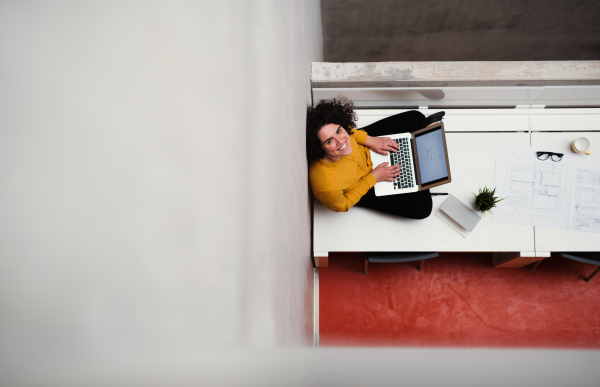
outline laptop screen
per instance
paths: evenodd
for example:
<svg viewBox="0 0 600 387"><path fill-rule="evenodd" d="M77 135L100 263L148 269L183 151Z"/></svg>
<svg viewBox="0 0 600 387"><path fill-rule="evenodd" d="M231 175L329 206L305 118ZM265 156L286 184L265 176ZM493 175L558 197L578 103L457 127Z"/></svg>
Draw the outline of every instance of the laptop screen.
<svg viewBox="0 0 600 387"><path fill-rule="evenodd" d="M415 136L416 150L418 155L419 171L421 186L426 186L448 179L448 168L446 160L443 135L443 131L440 127L436 127L431 130L423 132Z"/></svg>

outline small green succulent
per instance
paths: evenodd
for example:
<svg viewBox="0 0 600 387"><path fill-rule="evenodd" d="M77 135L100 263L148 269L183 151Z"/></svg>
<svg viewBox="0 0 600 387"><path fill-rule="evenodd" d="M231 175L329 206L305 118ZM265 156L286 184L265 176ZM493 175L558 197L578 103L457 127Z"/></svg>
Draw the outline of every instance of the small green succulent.
<svg viewBox="0 0 600 387"><path fill-rule="evenodd" d="M483 189L479 188L479 192L477 195L473 193L475 200L473 203L478 210L482 212L482 215L485 215L485 213L490 212L495 207L497 203L505 199L505 198L500 199L494 196L496 188L491 190L485 185Z"/></svg>

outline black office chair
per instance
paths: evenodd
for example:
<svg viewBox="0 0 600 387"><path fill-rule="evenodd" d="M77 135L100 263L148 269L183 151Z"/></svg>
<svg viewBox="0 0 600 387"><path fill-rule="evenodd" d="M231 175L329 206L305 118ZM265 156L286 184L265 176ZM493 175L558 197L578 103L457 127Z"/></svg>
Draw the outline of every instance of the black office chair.
<svg viewBox="0 0 600 387"><path fill-rule="evenodd" d="M589 277L583 279L588 282L600 271L600 252L562 252L558 254L563 257L577 261L591 264L599 266ZM533 265L531 269L532 272L538 267L541 261L539 261Z"/></svg>
<svg viewBox="0 0 600 387"><path fill-rule="evenodd" d="M372 262L388 263L399 262L421 261L416 270L422 271L423 265L425 259L434 258L440 256L434 252L365 252L364 271L364 275L368 275L368 263Z"/></svg>

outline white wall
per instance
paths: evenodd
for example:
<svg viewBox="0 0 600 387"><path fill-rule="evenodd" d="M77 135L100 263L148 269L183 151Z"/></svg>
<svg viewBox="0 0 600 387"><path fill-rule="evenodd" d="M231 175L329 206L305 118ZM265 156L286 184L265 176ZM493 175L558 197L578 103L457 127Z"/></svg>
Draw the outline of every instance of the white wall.
<svg viewBox="0 0 600 387"><path fill-rule="evenodd" d="M132 350L153 353L203 348L295 346L311 343L312 266L310 259L310 219L305 152L305 110L310 101L310 64L323 59L319 1L205 1L104 1L0 2L0 380L37 369L49 361L81 360L88 356L111 356Z"/></svg>

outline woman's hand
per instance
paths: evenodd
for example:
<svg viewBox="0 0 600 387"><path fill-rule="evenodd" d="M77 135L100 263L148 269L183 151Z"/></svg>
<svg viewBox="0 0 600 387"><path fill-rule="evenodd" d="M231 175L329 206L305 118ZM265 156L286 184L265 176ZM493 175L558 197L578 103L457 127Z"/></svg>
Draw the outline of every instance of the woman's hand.
<svg viewBox="0 0 600 387"><path fill-rule="evenodd" d="M366 139L365 145L375 152L383 155L387 155L389 151L397 152L400 146L392 139L388 137L375 137L367 136L367 141Z"/></svg>
<svg viewBox="0 0 600 387"><path fill-rule="evenodd" d="M386 166L390 163L384 162L371 171L371 173L375 178L377 182L387 181L390 182L396 180L401 173L400 165Z"/></svg>

